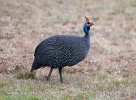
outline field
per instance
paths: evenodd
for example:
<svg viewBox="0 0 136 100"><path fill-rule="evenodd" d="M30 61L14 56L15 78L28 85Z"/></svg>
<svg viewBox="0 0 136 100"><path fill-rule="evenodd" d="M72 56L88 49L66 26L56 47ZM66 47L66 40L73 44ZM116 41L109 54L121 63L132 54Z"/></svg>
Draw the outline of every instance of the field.
<svg viewBox="0 0 136 100"><path fill-rule="evenodd" d="M136 100L136 0L66 0L0 0L0 100ZM84 35L83 29L83 25L85 21L84 15L89 17L89 18L95 25L91 27L90 33L91 35L91 48L88 55L85 60L72 67L67 67L63 69L63 74L64 82L65 83L61 84L59 78L58 70L54 70L51 77L51 81L46 81L45 76L47 76L50 68L40 69L33 73L33 74L29 72L34 58L33 54L36 46L43 40L51 36L60 34L66 34L82 36Z"/></svg>

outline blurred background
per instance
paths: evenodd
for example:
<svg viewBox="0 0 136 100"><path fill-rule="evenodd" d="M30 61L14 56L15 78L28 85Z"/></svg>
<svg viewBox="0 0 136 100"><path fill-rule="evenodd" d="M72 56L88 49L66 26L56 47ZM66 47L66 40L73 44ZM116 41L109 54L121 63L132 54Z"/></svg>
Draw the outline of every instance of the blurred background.
<svg viewBox="0 0 136 100"><path fill-rule="evenodd" d="M136 69L136 0L0 0L0 73L2 73L1 79L3 80L4 75L12 74L11 76L15 74L13 70L18 66L20 66L26 70L30 70L33 59L34 50L39 43L43 40L51 36L61 34L65 35L66 34L72 35L83 36L84 34L83 29L83 25L85 22L85 16L89 17L90 21L92 21L95 25L91 27L91 48L89 53L87 57L84 61L73 67L64 69L64 73L66 78L73 84L78 84L73 82L70 75L67 76L67 74L72 73L73 77L74 78L74 74L79 79L73 79L81 82L80 84L78 89L85 88L89 84L93 84L95 88L95 82L98 82L97 86L101 86L103 80L97 81L100 79L92 78L90 73L95 73L96 76L103 76L111 80L108 85L112 84L114 85L110 87L117 87L121 84L122 88L118 89L112 89L115 91L119 91L124 94L125 88L127 88L131 94L121 96L124 98L127 100L132 100L136 95L136 85L135 87L136 81L135 77ZM80 77L81 74L82 79L86 79L83 83ZM119 94L116 98L119 100L121 97ZM101 98L100 96L94 93L96 97ZM57 79L56 75L55 72L53 77ZM104 89L104 87L102 87L95 90ZM125 83L120 83L121 79ZM84 89L88 92L91 90L87 89ZM48 73L45 68L45 72L41 73ZM106 79L104 77L103 81ZM83 99L85 97L80 97Z"/></svg>

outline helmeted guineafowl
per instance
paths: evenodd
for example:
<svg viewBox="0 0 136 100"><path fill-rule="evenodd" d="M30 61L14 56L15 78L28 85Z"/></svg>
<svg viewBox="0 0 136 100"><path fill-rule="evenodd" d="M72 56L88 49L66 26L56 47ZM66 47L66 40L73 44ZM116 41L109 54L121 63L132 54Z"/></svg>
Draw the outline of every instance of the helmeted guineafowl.
<svg viewBox="0 0 136 100"><path fill-rule="evenodd" d="M35 56L33 64L31 70L32 73L34 71L32 70L40 69L38 68L49 66L47 67L51 67L49 74L47 77L47 80L49 80L53 69L58 67L60 76L60 81L63 82L62 73L62 68L66 66L72 66L78 63L84 59L87 55L90 48L90 38L89 31L91 26L94 25L91 21L90 23L89 20L86 16L86 22L83 27L85 34L83 37L68 35L58 35L48 38L43 41L36 47L34 56Z"/></svg>

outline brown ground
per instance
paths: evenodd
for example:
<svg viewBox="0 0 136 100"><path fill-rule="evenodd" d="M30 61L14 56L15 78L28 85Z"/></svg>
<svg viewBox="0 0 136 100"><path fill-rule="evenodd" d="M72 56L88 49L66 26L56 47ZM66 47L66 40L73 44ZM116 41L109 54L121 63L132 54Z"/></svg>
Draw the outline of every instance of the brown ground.
<svg viewBox="0 0 136 100"><path fill-rule="evenodd" d="M33 56L35 48L40 42L48 37L59 34L67 34L83 36L84 34L82 28L85 21L84 17L85 15L89 17L91 21L96 24L91 28L91 48L89 53L86 59L80 63L76 65L71 68L64 69L64 73L66 78L66 83L68 81L72 82L71 76L67 76L67 74L73 73L77 74L77 72L81 73L85 76L81 76L87 81L85 85L90 84L87 80L89 73L93 73L97 72L98 74L103 75L110 77L117 75L128 75L128 78L136 77L136 16L136 0L87 0L89 1L79 0L78 2L75 0L67 0L69 1L57 0L54 1L50 0L0 0L0 66L1 80L4 77L9 75L14 76L14 70L16 66L20 66L29 71L31 67L33 59ZM42 74L48 74L48 69L45 68ZM133 99L136 92L132 91L133 97L128 97L129 99ZM56 75L55 71L52 77L56 77L58 80L58 72ZM136 82L136 79L134 78L134 82ZM97 82L100 84L102 82ZM127 97L124 98L127 99Z"/></svg>

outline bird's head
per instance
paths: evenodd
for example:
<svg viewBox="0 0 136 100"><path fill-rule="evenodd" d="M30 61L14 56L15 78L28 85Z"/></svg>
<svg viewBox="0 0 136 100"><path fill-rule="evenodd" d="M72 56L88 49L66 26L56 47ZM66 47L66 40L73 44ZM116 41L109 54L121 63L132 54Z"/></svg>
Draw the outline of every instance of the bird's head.
<svg viewBox="0 0 136 100"><path fill-rule="evenodd" d="M93 25L94 25L94 23L89 21L89 20L85 15L86 22L87 23L85 23L83 28L86 35L89 34L90 27Z"/></svg>

